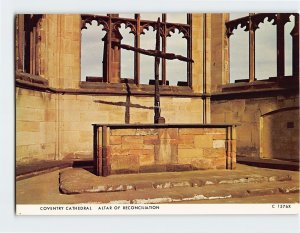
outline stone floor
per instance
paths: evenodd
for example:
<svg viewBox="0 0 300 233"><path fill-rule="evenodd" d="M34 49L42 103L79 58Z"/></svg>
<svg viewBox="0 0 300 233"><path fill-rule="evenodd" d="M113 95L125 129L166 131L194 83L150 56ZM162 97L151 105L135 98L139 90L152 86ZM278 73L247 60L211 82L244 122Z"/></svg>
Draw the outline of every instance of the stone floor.
<svg viewBox="0 0 300 233"><path fill-rule="evenodd" d="M21 180L16 182L16 204L51 204L90 203L125 203L123 204L148 203L273 203L277 200L280 202L292 203L299 202L299 172L252 167L245 165L238 165L236 170L216 170L183 172L161 173L130 174L124 175L114 175L107 177L98 177L84 169L74 168L67 168L47 173Z"/></svg>

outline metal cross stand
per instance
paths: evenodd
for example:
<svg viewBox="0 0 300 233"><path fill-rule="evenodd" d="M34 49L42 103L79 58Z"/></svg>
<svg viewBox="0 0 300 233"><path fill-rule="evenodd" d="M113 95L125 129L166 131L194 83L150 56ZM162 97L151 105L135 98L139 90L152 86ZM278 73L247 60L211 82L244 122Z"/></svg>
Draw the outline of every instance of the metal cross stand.
<svg viewBox="0 0 300 233"><path fill-rule="evenodd" d="M138 48L123 44L118 45L124 49L134 51L143 54L156 57L155 58L155 86L154 107L154 122L155 124L160 123L165 123L165 118L161 117L160 114L160 103L159 82L159 70L160 58L171 60L177 59L178 60L188 62L195 62L190 58L188 58L180 55L176 55L171 53L164 53L160 51L160 18L158 18L157 23L156 39L156 43L155 50L146 50L139 48Z"/></svg>

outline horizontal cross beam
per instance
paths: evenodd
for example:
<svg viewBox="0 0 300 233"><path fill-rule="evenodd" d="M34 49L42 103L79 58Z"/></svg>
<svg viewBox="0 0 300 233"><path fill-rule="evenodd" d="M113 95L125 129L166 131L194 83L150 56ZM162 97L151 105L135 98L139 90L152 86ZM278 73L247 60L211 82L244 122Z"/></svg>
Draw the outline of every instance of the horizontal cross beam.
<svg viewBox="0 0 300 233"><path fill-rule="evenodd" d="M195 62L191 59L180 55L176 55L172 53L164 53L158 50L147 50L130 46L129 45L121 44L120 43L119 47L125 49L125 50L129 50L137 52L143 54L156 57L163 58L170 60L174 60L175 59L186 62Z"/></svg>

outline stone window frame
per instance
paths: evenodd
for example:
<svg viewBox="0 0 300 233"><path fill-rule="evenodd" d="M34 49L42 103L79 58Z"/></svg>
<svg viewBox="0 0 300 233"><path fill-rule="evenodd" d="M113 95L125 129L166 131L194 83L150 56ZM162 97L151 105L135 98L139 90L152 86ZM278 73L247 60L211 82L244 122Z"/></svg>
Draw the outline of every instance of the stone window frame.
<svg viewBox="0 0 300 233"><path fill-rule="evenodd" d="M270 81L278 82L280 78L291 77L289 76L285 76L285 63L284 28L285 24L289 21L290 16L295 16L295 23L294 27L291 32L293 49L292 56L292 77L299 77L299 13L259 13L255 14L251 13L247 16L243 17L232 20L225 23L226 29L226 33L228 40L233 33L234 35L233 31L237 29L240 25L243 29L245 27L244 31L249 31L249 41L248 39L249 47L249 78L240 80L235 83L242 82L247 82L251 83L256 81L255 74L255 31L259 28L259 24L264 22L266 18L270 23L273 19L273 25L276 25L277 52L277 73L276 77L269 77Z"/></svg>
<svg viewBox="0 0 300 233"><path fill-rule="evenodd" d="M118 30L122 24L125 24L125 28L130 28L130 33L134 34L134 47L140 48L140 35L145 34L144 30L148 30L151 26L155 32L157 29L157 21L147 20L141 19L140 14L134 14L135 18L123 18L118 17L118 14L97 15L85 14L81 14L81 30L86 28L87 23L91 25L92 21L96 21L98 25L103 25L103 31L106 31L109 39L112 30ZM190 13L187 13L187 24L179 23L171 23L167 22L167 14L162 13L162 19L160 31L162 42L162 52L166 52L167 42L166 44L167 38L171 36L170 32L175 32L175 29L178 29L179 33L183 33L183 38L187 39L187 57L192 59L192 18ZM98 78L87 77L87 81L81 81L80 86L84 88L88 87L91 88L99 88L108 86L117 88L118 85L111 83L109 79L111 71L111 66L107 63L105 72L103 67L103 76L99 83ZM149 84L140 84L140 55L138 52L134 52L134 79L121 79L120 83L129 83L144 87L154 85L154 82L149 82ZM187 81L185 82L179 81L177 86L170 86L176 88L187 87L192 88L192 65L189 61L187 64ZM166 79L166 59L162 58L162 63L161 68L162 72L162 76L160 80L160 84L162 87L169 86ZM107 52L108 62L109 63L109 52ZM112 41L108 41L108 45L109 47Z"/></svg>

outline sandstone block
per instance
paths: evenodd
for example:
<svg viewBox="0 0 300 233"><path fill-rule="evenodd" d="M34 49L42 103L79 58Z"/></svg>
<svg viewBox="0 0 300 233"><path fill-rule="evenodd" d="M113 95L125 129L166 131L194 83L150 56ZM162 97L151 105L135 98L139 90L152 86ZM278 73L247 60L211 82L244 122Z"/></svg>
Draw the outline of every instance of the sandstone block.
<svg viewBox="0 0 300 233"><path fill-rule="evenodd" d="M196 148L212 148L213 144L212 135L196 135L194 139Z"/></svg>
<svg viewBox="0 0 300 233"><path fill-rule="evenodd" d="M39 122L27 121L16 121L16 132L22 132L22 131L26 132L27 131L32 132L36 132L40 131L40 126Z"/></svg>
<svg viewBox="0 0 300 233"><path fill-rule="evenodd" d="M135 155L129 155L125 156L113 156L111 159L111 169L114 170L121 170L119 169L129 170L138 171L139 167L139 156Z"/></svg>
<svg viewBox="0 0 300 233"><path fill-rule="evenodd" d="M196 159L198 160L193 160L192 163L193 167L197 168L198 169L210 169L214 168L213 162L211 160L207 159Z"/></svg>
<svg viewBox="0 0 300 233"><path fill-rule="evenodd" d="M128 155L129 150L127 149L123 149L122 150L121 145L111 145L110 148L111 155L112 157L119 156L124 156Z"/></svg>
<svg viewBox="0 0 300 233"><path fill-rule="evenodd" d="M178 144L178 148L181 149L195 149L195 145L193 144Z"/></svg>
<svg viewBox="0 0 300 233"><path fill-rule="evenodd" d="M154 158L154 151L150 150L143 150L143 154L140 155L140 160L139 158L140 166L150 165L153 165L155 163Z"/></svg>
<svg viewBox="0 0 300 233"><path fill-rule="evenodd" d="M134 134L140 136L151 135L158 135L158 130L156 129L138 129L140 128L136 129L136 134Z"/></svg>
<svg viewBox="0 0 300 233"><path fill-rule="evenodd" d="M205 134L226 134L226 128L205 128L204 131Z"/></svg>
<svg viewBox="0 0 300 233"><path fill-rule="evenodd" d="M153 150L154 152L154 145L146 144L145 143L143 149L149 150Z"/></svg>
<svg viewBox="0 0 300 233"><path fill-rule="evenodd" d="M159 138L158 140L158 135L154 135L150 136L145 136L143 137L143 141L144 145L158 145L160 142Z"/></svg>
<svg viewBox="0 0 300 233"><path fill-rule="evenodd" d="M203 151L203 156L206 157L224 157L226 156L226 152L225 149L220 148L216 149L210 148L204 148Z"/></svg>
<svg viewBox="0 0 300 233"><path fill-rule="evenodd" d="M184 129L179 129L179 135L185 135L183 134L192 135L199 135L204 134L204 130L205 132L204 128L182 128Z"/></svg>
<svg viewBox="0 0 300 233"><path fill-rule="evenodd" d="M139 156L143 154L144 152L144 150L142 149L137 149L131 148L133 149L128 149L128 155L135 155Z"/></svg>
<svg viewBox="0 0 300 233"><path fill-rule="evenodd" d="M202 157L203 155L203 149L179 149L178 147L178 158L193 158Z"/></svg>
<svg viewBox="0 0 300 233"><path fill-rule="evenodd" d="M111 135L115 135L124 136L129 135L133 136L131 135L136 135L136 129L111 129Z"/></svg>
<svg viewBox="0 0 300 233"><path fill-rule="evenodd" d="M212 136L213 140L225 140L226 139L226 135L224 134L216 134Z"/></svg>
<svg viewBox="0 0 300 233"><path fill-rule="evenodd" d="M213 148L225 148L225 140L213 140Z"/></svg>
<svg viewBox="0 0 300 233"><path fill-rule="evenodd" d="M112 145L118 145L122 143L122 139L121 136L110 136L109 139L109 144Z"/></svg>
<svg viewBox="0 0 300 233"><path fill-rule="evenodd" d="M158 129L159 138L162 139L174 139L178 137L178 129L176 128L169 128L165 129Z"/></svg>
<svg viewBox="0 0 300 233"><path fill-rule="evenodd" d="M122 145L127 144L143 144L143 138L139 136L122 136Z"/></svg>
<svg viewBox="0 0 300 233"><path fill-rule="evenodd" d="M80 142L91 142L93 139L93 134L91 130L89 131L79 131L79 136Z"/></svg>
<svg viewBox="0 0 300 233"><path fill-rule="evenodd" d="M192 164L193 158L191 157L192 158L182 157L178 157L178 163L181 164Z"/></svg>

